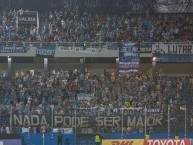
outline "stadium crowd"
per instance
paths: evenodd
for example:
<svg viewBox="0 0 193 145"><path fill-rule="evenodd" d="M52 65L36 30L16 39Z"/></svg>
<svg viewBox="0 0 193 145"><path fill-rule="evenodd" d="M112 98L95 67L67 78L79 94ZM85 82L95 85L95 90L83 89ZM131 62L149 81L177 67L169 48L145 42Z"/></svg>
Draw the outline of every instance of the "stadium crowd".
<svg viewBox="0 0 193 145"><path fill-rule="evenodd" d="M116 116L122 113L120 108L124 108L124 116L130 115L131 116L144 116L144 111L138 114L132 113L127 109L136 108L144 108L145 106L150 109L155 109L159 110L157 113L167 116L168 104L171 108L171 117L178 123L174 127L179 129L182 124L176 117L181 118L179 115L179 106L184 105L186 103L192 103L193 92L189 93L188 88L192 87L189 81L190 77L173 77L163 76L157 73L154 77L150 72L145 73L129 74L124 76L118 75L114 72L106 72L103 74L91 74L87 72L84 74L80 73L76 70L70 71L58 71L54 70L45 75L35 70L34 72L26 71L16 72L12 79L7 78L5 74L0 74L0 133L10 133L9 123L10 113L15 114L46 114L51 115L53 107L54 114L59 115L75 115L75 109L78 116L84 115L91 116ZM140 42L160 42L183 41L192 41L193 21L192 15L184 14L175 15L165 14L160 14L157 16L152 15L148 16L142 15L131 15L127 13L120 15L94 15L87 12L81 14L74 10L66 8L65 10L56 11L50 11L48 15L44 16L41 20L40 30L38 35L35 27L28 28L24 26L16 27L17 14L16 10L4 10L0 15L0 41L38 42L127 42L131 41ZM52 132L51 124L43 124L38 127L31 126L30 132ZM144 133L144 126L124 126L124 133ZM121 126L115 126L113 127L102 127L99 132L104 133L114 133L121 132ZM92 128L93 132L97 130L97 126L90 126L85 129L78 128L78 133L86 133L88 128ZM22 129L29 127L24 124L23 126L12 126L15 132L20 133ZM158 131L162 128L151 126L148 132ZM165 125L163 129L167 129L167 125Z"/></svg>
<svg viewBox="0 0 193 145"><path fill-rule="evenodd" d="M4 10L0 15L0 41L25 41L48 42L126 42L130 41L141 42L157 42L180 41L192 41L193 19L192 15L186 14L175 15L165 14L153 15L149 16L141 15L131 15L128 13L120 15L94 15L87 12L81 14L74 10L66 8L65 10L56 11L50 11L48 15L40 19L44 21L40 25L40 30L38 35L35 27L27 28L26 26L22 26L16 27L16 20L17 14L16 10Z"/></svg>
<svg viewBox="0 0 193 145"><path fill-rule="evenodd" d="M10 105L12 105L12 114L47 114L51 115L52 107L55 115L75 115L75 109L76 107L77 116L97 116L99 111L99 116L114 116L122 114L120 108L124 108L124 116L130 115L131 116L139 115L144 116L144 111L137 114L126 111L130 108L144 108L145 104L149 109L158 109L158 114L167 114L167 110L168 104L179 104L177 105L171 105L171 117L175 118L176 112L176 106L183 105L187 102L192 103L191 94L188 94L187 90L192 85L189 81L190 77L174 77L162 76L158 73L153 77L150 72L144 73L122 75L117 75L113 72L106 72L103 74L89 74L87 71L85 74L79 73L76 69L72 71L58 71L54 70L45 75L37 71L32 72L28 71L24 71L16 72L12 79L8 79L5 74L0 74L0 99L1 133L9 133L9 129ZM141 126L131 127L132 126L124 126L124 133L143 133L145 129ZM114 126L116 127L109 128L105 127L101 128L100 132L121 132L121 126ZM45 132L51 131L50 124L43 126ZM18 126L13 130L20 133L21 127ZM80 94L86 94L85 98L80 97ZM35 126L33 132L38 132ZM79 133L83 133L83 129L80 129ZM88 127L93 129L93 126ZM23 127L27 127L25 124ZM151 132L153 130L151 126Z"/></svg>

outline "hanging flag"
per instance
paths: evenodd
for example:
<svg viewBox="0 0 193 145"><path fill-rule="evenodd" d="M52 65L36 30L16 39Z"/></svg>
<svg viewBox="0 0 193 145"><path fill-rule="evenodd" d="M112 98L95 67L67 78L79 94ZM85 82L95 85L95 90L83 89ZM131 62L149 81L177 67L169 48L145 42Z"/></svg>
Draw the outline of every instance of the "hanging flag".
<svg viewBox="0 0 193 145"><path fill-rule="evenodd" d="M137 43L133 42L129 43L120 43L119 46L120 46L119 49L119 73L137 72L138 72L139 64L139 45Z"/></svg>

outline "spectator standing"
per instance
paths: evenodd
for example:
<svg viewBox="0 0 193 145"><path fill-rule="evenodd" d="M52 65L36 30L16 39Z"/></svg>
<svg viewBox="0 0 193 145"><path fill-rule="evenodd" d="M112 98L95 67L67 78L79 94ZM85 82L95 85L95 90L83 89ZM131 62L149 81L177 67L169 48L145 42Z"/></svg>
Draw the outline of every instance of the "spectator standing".
<svg viewBox="0 0 193 145"><path fill-rule="evenodd" d="M95 137L95 143L96 145L100 145L100 137L98 133Z"/></svg>

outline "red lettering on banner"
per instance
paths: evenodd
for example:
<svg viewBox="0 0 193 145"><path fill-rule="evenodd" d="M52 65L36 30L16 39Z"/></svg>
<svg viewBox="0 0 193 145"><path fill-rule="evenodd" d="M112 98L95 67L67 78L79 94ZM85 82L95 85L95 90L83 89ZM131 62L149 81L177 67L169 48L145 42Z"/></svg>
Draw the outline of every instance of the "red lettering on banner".
<svg viewBox="0 0 193 145"><path fill-rule="evenodd" d="M112 143L111 141L112 145L133 145L133 141L112 141Z"/></svg>
<svg viewBox="0 0 193 145"><path fill-rule="evenodd" d="M180 140L176 140L170 139L166 140L162 139L163 140L145 140L145 145L190 145L190 140L188 139Z"/></svg>

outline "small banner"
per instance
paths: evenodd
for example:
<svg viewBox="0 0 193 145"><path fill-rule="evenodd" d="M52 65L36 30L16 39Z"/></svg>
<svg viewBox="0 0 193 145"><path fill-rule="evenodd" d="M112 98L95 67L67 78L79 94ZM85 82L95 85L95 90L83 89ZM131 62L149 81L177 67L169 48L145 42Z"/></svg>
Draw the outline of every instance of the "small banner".
<svg viewBox="0 0 193 145"><path fill-rule="evenodd" d="M59 128L55 128L54 127L53 132L57 133L58 132L62 132L64 134L73 134L73 128L61 128L57 129Z"/></svg>
<svg viewBox="0 0 193 145"><path fill-rule="evenodd" d="M22 46L4 46L0 45L0 53L27 53L30 48L25 46L26 47Z"/></svg>
<svg viewBox="0 0 193 145"><path fill-rule="evenodd" d="M43 46L45 47L37 47L36 54L40 56L54 56L55 52L55 47L51 46L45 46L47 47Z"/></svg>
<svg viewBox="0 0 193 145"><path fill-rule="evenodd" d="M75 47L75 52L80 53L88 53L95 54L96 52L96 48L87 48L85 49L77 47L76 49Z"/></svg>
<svg viewBox="0 0 193 145"><path fill-rule="evenodd" d="M57 45L58 51L72 51L74 46L73 47L73 43L69 43L71 42L67 43L60 43Z"/></svg>

